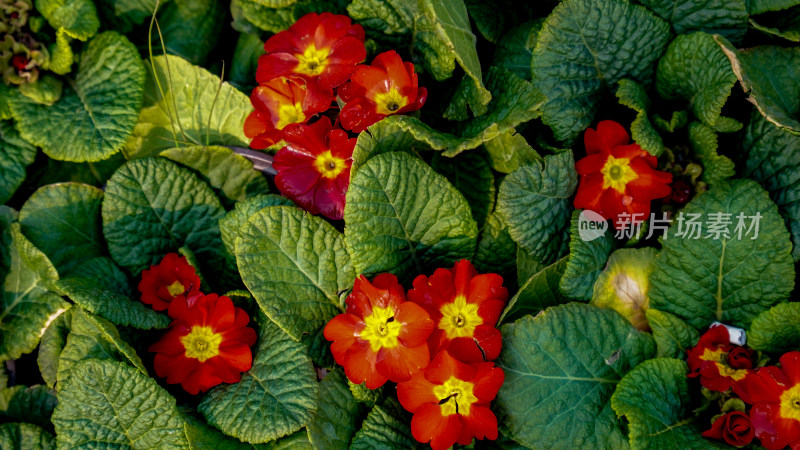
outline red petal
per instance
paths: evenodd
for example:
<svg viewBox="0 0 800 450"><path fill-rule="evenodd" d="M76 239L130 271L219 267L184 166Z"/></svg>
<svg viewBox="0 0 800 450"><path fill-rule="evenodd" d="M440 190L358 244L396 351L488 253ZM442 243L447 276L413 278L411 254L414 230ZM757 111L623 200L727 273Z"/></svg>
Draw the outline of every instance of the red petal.
<svg viewBox="0 0 800 450"><path fill-rule="evenodd" d="M383 385L387 381L387 377L384 376L377 370L376 365L377 354L369 349L367 343L366 347L356 346L351 347L346 356L344 366L346 374L349 380L355 384L359 384L366 383L366 387L370 389L375 389Z"/></svg>
<svg viewBox="0 0 800 450"><path fill-rule="evenodd" d="M602 207L600 203L603 192L603 174L596 172L581 177L574 203L575 208L589 210L602 214ZM610 217L603 216L608 219Z"/></svg>
<svg viewBox="0 0 800 450"><path fill-rule="evenodd" d="M454 414L446 417L442 416L440 406L433 404L425 404L420 407L412 417L411 426L412 434L417 441L423 443L430 443L433 450L444 450L455 444L461 434L462 425L458 415Z"/></svg>
<svg viewBox="0 0 800 450"><path fill-rule="evenodd" d="M752 425L755 431L755 436L761 441L761 445L768 450L781 450L791 443L800 439L800 423L795 420L780 418L780 404L776 403L761 403L754 406L751 410L750 415Z"/></svg>
<svg viewBox="0 0 800 450"><path fill-rule="evenodd" d="M492 363L482 363L477 365L475 378L473 382L473 393L478 399L478 403L489 403L495 398L504 381L504 373L502 369L493 365Z"/></svg>
<svg viewBox="0 0 800 450"><path fill-rule="evenodd" d="M412 302L403 302L397 309L395 315L395 320L403 325L400 332L399 339L405 346L412 347L416 347L425 344L434 327L434 323L430 318L427 312L420 306Z"/></svg>
<svg viewBox="0 0 800 450"><path fill-rule="evenodd" d="M759 368L754 374L747 376L734 384L734 390L746 404L766 403L779 403L781 394L791 384L777 367L771 366Z"/></svg>
<svg viewBox="0 0 800 450"><path fill-rule="evenodd" d="M608 120L598 122L597 127L597 133L600 139L600 145L608 151L617 146L629 144L630 140L630 136L623 126L614 121Z"/></svg>
<svg viewBox="0 0 800 450"><path fill-rule="evenodd" d="M393 50L391 50L377 55L373 61L372 66L381 68L392 82L393 85L399 90L412 86L412 81L409 73L400 56Z"/></svg>
<svg viewBox="0 0 800 450"><path fill-rule="evenodd" d="M364 97L359 97L347 102L342 108L339 117L343 127L348 130L359 133L380 120L386 116L377 113L375 104Z"/></svg>
<svg viewBox="0 0 800 450"><path fill-rule="evenodd" d="M412 413L416 412L425 403L439 404L439 399L433 392L435 385L426 380L422 372L418 372L407 381L399 383L397 387L397 391L398 399L404 408L408 411Z"/></svg>
<svg viewBox="0 0 800 450"><path fill-rule="evenodd" d="M256 74L256 81L260 84L267 83L277 78L293 75L298 63L297 57L290 53L275 53L271 54L263 55L259 58Z"/></svg>
<svg viewBox="0 0 800 450"><path fill-rule="evenodd" d="M488 407L474 404L470 407L470 414L466 416L462 415L462 419L466 426L465 426L475 438L480 439L488 438L490 440L496 440L498 436L498 429L497 418Z"/></svg>
<svg viewBox="0 0 800 450"><path fill-rule="evenodd" d="M472 380L476 373L475 367L456 360L446 351L440 351L425 370L425 375L427 379L435 384L443 384L453 376L462 380Z"/></svg>
<svg viewBox="0 0 800 450"><path fill-rule="evenodd" d="M379 372L393 382L400 382L408 380L413 375L427 366L430 360L430 355L427 343L414 347L405 347L400 345L391 349L382 348L379 352L376 366Z"/></svg>
<svg viewBox="0 0 800 450"><path fill-rule="evenodd" d="M575 167L576 170L579 175L587 175L600 172L607 162L609 155L606 153L593 153L595 154L590 154L576 162Z"/></svg>
<svg viewBox="0 0 800 450"><path fill-rule="evenodd" d="M790 381L792 385L800 384L800 352L796 351L788 352L781 356L780 360L782 371L786 376L786 378Z"/></svg>

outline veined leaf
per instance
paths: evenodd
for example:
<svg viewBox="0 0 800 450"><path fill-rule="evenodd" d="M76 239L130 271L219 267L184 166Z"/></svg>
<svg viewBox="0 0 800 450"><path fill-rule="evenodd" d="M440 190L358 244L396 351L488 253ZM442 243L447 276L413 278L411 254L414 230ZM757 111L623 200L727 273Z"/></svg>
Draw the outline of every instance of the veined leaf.
<svg viewBox="0 0 800 450"><path fill-rule="evenodd" d="M54 444L54 437L50 433L35 425L27 423L5 423L0 426L0 448L9 448L31 450L47 450L53 448Z"/></svg>
<svg viewBox="0 0 800 450"><path fill-rule="evenodd" d="M445 176L450 182L465 198L469 204L478 227L482 228L488 216L494 209L496 193L495 180L485 152L479 149L450 158L445 157L440 154L435 154L430 166L439 173Z"/></svg>
<svg viewBox="0 0 800 450"><path fill-rule="evenodd" d="M319 384L319 405L316 415L307 425L309 438L314 448L337 449L347 449L353 436L357 430L358 422L358 416L361 406L353 397L348 386L347 380L341 371L332 371Z"/></svg>
<svg viewBox="0 0 800 450"><path fill-rule="evenodd" d="M516 282L516 258L517 246L508 232L508 227L498 212L490 214L482 230L473 262L480 273L487 273L492 272L500 274L503 278L507 287Z"/></svg>
<svg viewBox="0 0 800 450"><path fill-rule="evenodd" d="M466 199L441 176L420 160L407 154L394 152L379 155L371 159L352 177L345 205L345 240L356 273L370 276L389 271L404 280L439 267L448 267L458 260L472 257L476 246L477 228Z"/></svg>
<svg viewBox="0 0 800 450"><path fill-rule="evenodd" d="M227 7L226 3L213 0L171 0L160 9L158 16L160 28L160 35L155 34L152 45L155 50L161 50L159 38L163 37L163 42L168 54L179 56L194 64L203 65L216 46L225 22L219 18L227 14Z"/></svg>
<svg viewBox="0 0 800 450"><path fill-rule="evenodd" d="M60 315L52 322L48 326L41 338L37 356L37 363L42 377L48 387L53 388L57 381L57 374L59 363L60 355L66 343L67 337L72 320L72 307L64 313Z"/></svg>
<svg viewBox="0 0 800 450"><path fill-rule="evenodd" d="M266 195L258 195L236 203L234 209L226 214L223 218L219 220L219 224L222 241L230 255L235 255L235 244L236 238L240 236L240 231L243 230L249 218L260 210L269 206L294 206L293 202L287 198L279 195L268 194Z"/></svg>
<svg viewBox="0 0 800 450"><path fill-rule="evenodd" d="M682 35L696 31L701 31L720 34L734 40L740 40L746 31L748 15L747 4L752 2L744 0L645 0L641 3L660 17L671 24L674 32L678 35Z"/></svg>
<svg viewBox="0 0 800 450"><path fill-rule="evenodd" d="M579 218L581 210L573 212L570 224L570 238L569 243L570 249L559 285L560 290L566 297L582 300L591 300L593 293L593 287L599 275L606 265L609 256L615 247L612 231L608 230L598 237L590 241L584 240L579 234L581 222Z"/></svg>
<svg viewBox="0 0 800 450"><path fill-rule="evenodd" d="M657 356L664 357L681 358L685 356L687 351L695 346L699 338L698 331L676 316L666 312L650 308L644 313L650 325L657 348Z"/></svg>
<svg viewBox="0 0 800 450"><path fill-rule="evenodd" d="M788 297L794 285L794 272L789 235L775 205L764 190L754 181L744 179L719 183L687 204L682 211L686 220L690 214L699 214L696 219L703 227L700 238L683 223L683 236L676 236L679 221L672 225L662 240L663 248L657 259L656 268L651 277L650 305L654 308L675 314L697 329L703 329L715 321L747 328L756 315ZM709 230L719 229L719 234L709 234Z"/></svg>
<svg viewBox="0 0 800 450"><path fill-rule="evenodd" d="M496 171L507 174L512 172L521 166L526 165L532 165L537 162L542 162L543 158L538 154L522 135L517 134L515 130L511 129L484 143L484 148L489 152L492 168Z"/></svg>
<svg viewBox="0 0 800 450"><path fill-rule="evenodd" d="M711 185L715 184L731 177L735 174L735 165L728 157L718 154L718 137L716 132L708 126L702 123L696 122L689 123L688 131L690 144L696 155L700 160L703 166L702 180Z"/></svg>
<svg viewBox="0 0 800 450"><path fill-rule="evenodd" d="M376 448L398 450L412 448L418 444L411 434L411 430L409 424L410 418L395 399L389 398L381 405L375 405L362 423L362 427L354 437L350 449L355 450L370 450Z"/></svg>
<svg viewBox="0 0 800 450"><path fill-rule="evenodd" d="M790 8L794 6L800 5L800 0L750 0L748 3L748 10L751 15L754 15L770 11L778 11Z"/></svg>
<svg viewBox="0 0 800 450"><path fill-rule="evenodd" d="M78 39L84 41L96 34L99 28L100 24L94 4L91 0L35 0L36 9L48 22L55 30L63 29L71 38Z"/></svg>
<svg viewBox="0 0 800 450"><path fill-rule="evenodd" d="M631 369L654 354L655 350L652 338L648 334L637 331L620 315L613 311L583 304L572 303L548 309L535 317L524 317L515 323L502 326L503 348L497 364L506 372L505 381L498 394L495 405L499 421L507 426L509 436L525 446L537 448L627 448L627 439L620 429L621 424L608 403L621 378Z"/></svg>
<svg viewBox="0 0 800 450"><path fill-rule="evenodd" d="M519 291L510 299L506 308L500 318L500 322L505 323L513 322L527 315L533 315L546 308L568 302L567 298L560 292L558 284L564 272L567 259L563 258L535 273L523 283L521 279Z"/></svg>
<svg viewBox="0 0 800 450"><path fill-rule="evenodd" d="M139 370L124 363L106 360L89 359L76 363L71 375L63 384L59 392L59 404L56 408L52 420L55 427L58 445L65 447L119 446L137 449L154 448L184 448L188 446L182 420L173 397L157 384L155 380L143 374Z"/></svg>
<svg viewBox="0 0 800 450"><path fill-rule="evenodd" d="M8 388L0 388L0 417L6 421L22 421L34 423L39 426L50 427L50 419L54 409L58 402L55 391L43 385L25 386L27 385L18 384Z"/></svg>
<svg viewBox="0 0 800 450"><path fill-rule="evenodd" d="M0 180L0 205L8 201L23 182L26 176L26 168L33 162L37 152L36 148L21 138L11 122L0 121L0 170L4 174ZM5 92L1 95L7 95Z"/></svg>
<svg viewBox="0 0 800 450"><path fill-rule="evenodd" d="M754 318L747 334L748 344L751 348L758 350L779 353L790 351L796 349L800 343L800 303L790 302L776 305L770 309L761 313Z"/></svg>
<svg viewBox="0 0 800 450"><path fill-rule="evenodd" d="M650 107L651 103L644 88L633 80L623 79L618 82L619 86L616 92L616 96L621 104L636 111L636 117L630 126L632 140L638 144L644 149L654 156L660 156L664 149L663 141L658 133L653 126L648 117L647 112Z"/></svg>

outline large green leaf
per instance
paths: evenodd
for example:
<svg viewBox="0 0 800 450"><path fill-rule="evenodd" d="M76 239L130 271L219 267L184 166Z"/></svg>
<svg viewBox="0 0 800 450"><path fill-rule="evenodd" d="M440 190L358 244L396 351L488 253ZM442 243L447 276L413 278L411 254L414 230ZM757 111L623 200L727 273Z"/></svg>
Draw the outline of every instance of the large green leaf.
<svg viewBox="0 0 800 450"><path fill-rule="evenodd" d="M444 177L436 173L422 161L405 153L394 152L379 155L371 159L353 176L347 194L344 214L345 224L345 242L352 257L355 273L370 276L389 271L403 279L409 279L421 273L427 273L439 267L448 267L458 260L472 257L476 246L477 228L466 200Z"/></svg>
<svg viewBox="0 0 800 450"><path fill-rule="evenodd" d="M99 28L100 24L94 4L91 0L35 0L36 10L41 13L51 26L56 30L63 29L66 34L72 38L84 41L96 34Z"/></svg>
<svg viewBox="0 0 800 450"><path fill-rule="evenodd" d="M409 424L410 420L408 416L396 400L390 398L381 405L375 405L362 423L361 429L355 434L350 449L355 450L387 449L398 450L413 448L419 445L413 437Z"/></svg>
<svg viewBox="0 0 800 450"><path fill-rule="evenodd" d="M226 248L231 255L235 255L235 242L240 233L244 228L249 218L258 211L269 206L292 206L295 204L289 199L279 195L269 194L264 195L258 195L236 203L234 209L226 214L219 222L220 231L222 240Z"/></svg>
<svg viewBox="0 0 800 450"><path fill-rule="evenodd" d="M691 214L700 214L698 221L703 225L702 236L698 239L693 232L677 236L678 223L672 225L662 240L663 249L657 259L656 268L651 277L650 305L654 308L674 314L698 329L703 329L715 320L746 328L756 315L788 297L794 285L794 271L789 234L775 205L764 190L752 180L735 180L731 182L721 182L689 203L682 211L687 221ZM715 222L722 233L716 236L708 233ZM758 216L758 234L755 240L755 221L748 218ZM725 216L709 216L709 214L730 214L726 223ZM683 232L688 230L685 223ZM741 221L743 226L737 230Z"/></svg>
<svg viewBox="0 0 800 450"><path fill-rule="evenodd" d="M648 307L645 315L650 326L657 348L657 355L661 357L666 357L681 358L685 356L687 351L693 347L697 343L699 336L698 331L679 318L672 314Z"/></svg>
<svg viewBox="0 0 800 450"><path fill-rule="evenodd" d="M4 174L0 179L0 205L8 201L26 178L26 168L33 162L36 155L36 148L21 138L11 122L4 121L0 121L0 170Z"/></svg>
<svg viewBox="0 0 800 450"><path fill-rule="evenodd" d="M758 350L779 353L794 350L800 345L800 303L792 302L777 304L770 309L761 313L754 318L747 334L748 344L751 348Z"/></svg>
<svg viewBox="0 0 800 450"><path fill-rule="evenodd" d="M686 375L688 370L686 363L680 360L668 358L659 358L643 362L623 377L611 399L611 404L617 415L628 418L630 446L635 449L644 448L704 449L713 448L723 448L723 445L715 445L701 436L703 428L694 424L691 417L692 413L690 393Z"/></svg>
<svg viewBox="0 0 800 450"><path fill-rule="evenodd" d="M704 31L710 33L717 33L732 39L741 39L746 31L748 15L747 6L748 1L744 0L643 0L642 4L647 7L660 17L671 24L675 33L680 35L696 31Z"/></svg>
<svg viewBox="0 0 800 450"><path fill-rule="evenodd" d="M353 286L354 274L341 234L325 221L295 207L285 206L271 206L254 213L240 231L235 246L237 263L244 283L253 295L266 315L292 337L299 340L306 334L313 335L341 311L339 305L339 293Z"/></svg>
<svg viewBox="0 0 800 450"><path fill-rule="evenodd" d="M543 108L542 120L551 127L557 140L573 140L593 121L597 105L604 93L615 86L619 79L629 78L642 82L651 80L654 63L664 50L670 36L668 25L643 7L621 0L565 0L558 5L546 19L533 53L532 68L532 83L549 99Z"/></svg>
<svg viewBox="0 0 800 450"><path fill-rule="evenodd" d="M651 102L644 87L632 80L626 79L622 79L618 81L619 86L616 92L616 96L621 104L636 111L636 117L630 126L632 140L638 144L644 149L654 156L660 156L664 149L664 145L660 135L653 126L648 117L647 112L651 106Z"/></svg>
<svg viewBox="0 0 800 450"><path fill-rule="evenodd" d="M198 407L208 422L226 434L251 443L264 443L293 433L308 423L312 418L317 408L318 386L313 366L303 346L294 340L270 320L262 320L258 347L251 370L243 374L240 383L220 386L211 390Z"/></svg>
<svg viewBox="0 0 800 450"><path fill-rule="evenodd" d="M319 397L317 413L307 426L310 440L314 448L335 449L347 449L353 436L358 429L361 406L354 398L348 386L347 380L340 370L329 373L319 384Z"/></svg>
<svg viewBox="0 0 800 450"><path fill-rule="evenodd" d="M647 334L637 331L622 317L614 311L576 303L572 303L548 309L536 317L524 317L515 323L502 326L503 348L498 364L506 373L505 381L498 394L495 406L500 423L504 423L511 438L526 446L536 448L627 448L627 440L621 429L621 423L612 410L609 401L618 383L625 373L654 354L655 350L652 338Z"/></svg>
<svg viewBox="0 0 800 450"><path fill-rule="evenodd" d="M462 0L355 0L348 7L349 16L362 23L365 27L389 34L411 35L403 42L411 42L411 54L421 58L426 70L430 71L437 80L443 80L450 77L457 61L472 80L477 91L477 101L484 106L493 97L482 85L480 64L475 46L476 38L471 30L466 7Z"/></svg>
<svg viewBox="0 0 800 450"><path fill-rule="evenodd" d="M574 160L570 150L558 154L546 156L543 163L524 166L505 177L499 189L497 209L509 226L509 233L516 243L527 251L538 261L546 264L555 260L566 250L569 222L572 206L570 199L577 186L578 178L574 168Z"/></svg>
<svg viewBox="0 0 800 450"><path fill-rule="evenodd" d="M500 45L504 39L509 30L530 19L537 14L542 14L544 11L537 8L519 8L515 0L497 0L492 2L488 2L480 0L464 0L470 16L474 22L477 29L488 41ZM528 77L530 70L530 59L528 59Z"/></svg>
<svg viewBox="0 0 800 450"><path fill-rule="evenodd" d="M6 421L23 421L33 423L46 427L50 427L50 418L54 409L58 402L54 391L46 386L40 385L29 386L19 384L8 388L0 388L0 418Z"/></svg>
<svg viewBox="0 0 800 450"><path fill-rule="evenodd" d="M181 57L194 64L204 65L209 54L213 51L218 41L225 22L219 18L226 15L227 4L216 0L172 0L159 10L158 18L160 29L160 35L155 35L152 44L155 49L160 49L161 38L168 54Z"/></svg>
<svg viewBox="0 0 800 450"><path fill-rule="evenodd" d="M5 423L0 426L0 448L32 450L47 450L54 448L54 438L50 433L35 425L27 423Z"/></svg>
<svg viewBox="0 0 800 450"><path fill-rule="evenodd" d="M226 214L218 199L209 187L188 170L180 167L168 160L148 158L129 162L123 166L112 176L107 185L102 207L103 230L111 256L119 265L137 275L143 270L159 262L166 253L177 251L181 247L189 247L201 263L203 273L219 273L224 268L224 251L219 233L218 220Z"/></svg>
<svg viewBox="0 0 800 450"><path fill-rule="evenodd" d="M771 199L778 205L779 211L786 222L792 237L793 245L792 256L795 261L800 260L800 137L767 121L762 115L754 112L745 132L742 147L746 156L744 175L759 182L770 194Z"/></svg>
<svg viewBox="0 0 800 450"><path fill-rule="evenodd" d="M156 155L161 151L179 146L206 145L247 146L248 140L243 132L244 122L252 107L246 95L201 67L196 66L177 56L157 56L147 65L148 73L144 91L144 104L133 132L125 147L129 156L137 158Z"/></svg>
<svg viewBox="0 0 800 450"><path fill-rule="evenodd" d="M770 11L777 11L787 9L795 6L800 5L800 1L796 0L750 0L748 3L749 14L754 15Z"/></svg>
<svg viewBox="0 0 800 450"><path fill-rule="evenodd" d="M62 314L49 324L40 341L37 357L37 362L42 378L49 387L54 387L57 381L57 377L60 355L65 345L72 319L72 307L68 311Z"/></svg>
<svg viewBox="0 0 800 450"><path fill-rule="evenodd" d="M514 129L510 129L492 139L485 142L484 147L488 152L490 157L492 168L497 171L506 174L510 173L524 165L528 165L543 161L543 159L533 148L522 135L517 133Z"/></svg>
<svg viewBox="0 0 800 450"><path fill-rule="evenodd" d="M142 361L131 346L121 338L118 331L113 324L78 307L72 309L72 320L66 344L61 352L58 364L57 379L59 386L72 374L74 369L79 362L87 359L110 360L125 362L140 370L142 374L147 375L147 371L144 367Z"/></svg>
<svg viewBox="0 0 800 450"><path fill-rule="evenodd" d="M184 431L183 421L176 407L175 399L152 379L135 368L120 362L105 360L89 359L75 364L71 375L62 385L59 392L59 403L54 412L53 419L59 447L69 448L106 446L138 449L159 448L184 448L188 446Z"/></svg>
<svg viewBox="0 0 800 450"><path fill-rule="evenodd" d="M509 30L504 30L505 35L498 41L494 56L493 65L512 71L519 77L526 80L530 80L532 55L541 29L544 22L544 17L539 19L522 24Z"/></svg>
<svg viewBox="0 0 800 450"><path fill-rule="evenodd" d="M508 305L500 318L500 322L507 323L512 322L526 315L534 315L545 308L568 302L568 300L559 290L559 281L563 275L566 263L566 258L562 258L556 262L539 270L524 282L520 281L519 291L510 299Z"/></svg>
<svg viewBox="0 0 800 450"><path fill-rule="evenodd" d="M104 191L91 186L77 183L60 183L41 187L26 201L20 211L19 220L23 233L32 243L45 253L61 274L65 274L83 261L105 255L105 244L103 238L100 217L100 209Z"/></svg>
<svg viewBox="0 0 800 450"><path fill-rule="evenodd" d="M701 32L678 36L669 46L666 53L659 62L656 74L656 86L660 95L666 99L677 99L684 100L692 110L695 116L708 126L714 127L719 119L723 107L737 79L728 60L711 35Z"/></svg>
<svg viewBox="0 0 800 450"><path fill-rule="evenodd" d="M714 184L729 178L735 174L735 164L727 156L719 155L718 150L719 146L717 133L708 125L698 122L693 122L689 124L688 131L689 142L696 155L700 160L703 166L702 180L710 185Z"/></svg>
<svg viewBox="0 0 800 450"><path fill-rule="evenodd" d="M114 32L105 32L92 39L81 56L75 80L66 82L61 99L52 106L41 105L22 95L14 95L10 104L20 135L29 142L42 148L45 153L54 159L79 162L102 160L121 150L134 128L142 101L145 70L136 48L123 36Z"/></svg>
<svg viewBox="0 0 800 450"><path fill-rule="evenodd" d="M753 28L768 34L782 38L795 43L800 42L800 4L786 11L774 12L750 18L749 23Z"/></svg>
<svg viewBox="0 0 800 450"><path fill-rule="evenodd" d="M728 57L744 91L749 95L748 99L767 120L796 134L800 134L800 85L797 81L800 77L800 47L787 48L772 46L756 47L738 51L722 37L714 37Z"/></svg>
<svg viewBox="0 0 800 450"><path fill-rule="evenodd" d="M473 262L478 271L482 273L494 272L504 277L507 288L515 279L517 246L508 232L508 227L498 212L490 214L482 230Z"/></svg>
<svg viewBox="0 0 800 450"><path fill-rule="evenodd" d="M478 227L482 228L488 216L494 209L496 193L495 180L485 151L478 149L450 158L436 154L431 162L431 166L439 173L445 176L450 183L462 194L469 204Z"/></svg>
<svg viewBox="0 0 800 450"><path fill-rule="evenodd" d="M593 293L593 287L599 275L606 265L609 256L615 247L613 233L608 229L592 240L586 240L581 237L579 228L581 224L580 215L581 211L575 210L572 215L569 232L570 236L570 249L559 285L560 290L566 297L582 300L591 300Z"/></svg>
<svg viewBox="0 0 800 450"><path fill-rule="evenodd" d="M55 269L38 267L37 262L23 258L25 252L37 251L22 234L18 224L14 223L3 231L3 236L10 232L11 240L4 236L2 242L10 247L4 250L10 256L9 270L5 277L0 298L0 361L19 358L23 354L34 350L49 324L69 308L69 304L48 289L48 285L52 280L42 279L41 273L52 273Z"/></svg>
<svg viewBox="0 0 800 450"><path fill-rule="evenodd" d="M235 153L229 148L218 146L193 146L189 147L180 147L163 151L161 155L196 171L215 189L222 192L229 199L233 202L240 202L253 195L270 193L269 184L263 174L253 168L253 163L245 157Z"/></svg>

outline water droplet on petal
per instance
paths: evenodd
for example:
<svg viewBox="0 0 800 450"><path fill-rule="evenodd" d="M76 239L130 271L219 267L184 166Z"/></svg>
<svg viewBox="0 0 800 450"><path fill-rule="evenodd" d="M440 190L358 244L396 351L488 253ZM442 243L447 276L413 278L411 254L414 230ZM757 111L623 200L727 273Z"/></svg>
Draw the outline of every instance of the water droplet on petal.
<svg viewBox="0 0 800 450"><path fill-rule="evenodd" d="M633 202L633 198L631 196L627 196L627 195L622 197L622 203L624 206L628 206L629 205Z"/></svg>

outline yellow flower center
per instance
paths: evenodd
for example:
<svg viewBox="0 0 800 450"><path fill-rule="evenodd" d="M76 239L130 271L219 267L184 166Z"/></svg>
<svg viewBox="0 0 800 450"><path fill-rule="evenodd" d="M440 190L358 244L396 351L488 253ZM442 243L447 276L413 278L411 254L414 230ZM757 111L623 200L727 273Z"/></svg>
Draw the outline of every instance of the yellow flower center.
<svg viewBox="0 0 800 450"><path fill-rule="evenodd" d="M714 362L721 376L729 377L735 381L739 381L747 376L747 370L741 369L734 369L727 364L727 355L729 354L721 349L711 350L713 349L705 349L703 355L699 356L701 360Z"/></svg>
<svg viewBox="0 0 800 450"><path fill-rule="evenodd" d="M218 333L214 333L211 327L205 326L194 326L190 331L190 333L180 338L185 350L185 356L188 358L194 358L202 362L220 354L219 349L222 339L222 335Z"/></svg>
<svg viewBox="0 0 800 450"><path fill-rule="evenodd" d="M475 329L479 325L483 324L483 320L478 313L478 305L467 303L466 298L460 295L455 298L453 303L444 304L441 308L442 317L439 322L439 328L444 330L449 339L454 339L460 337L472 337Z"/></svg>
<svg viewBox="0 0 800 450"><path fill-rule="evenodd" d="M440 400L439 404L441 409L441 415L446 416L457 414L469 416L471 405L477 401L477 397L473 393L473 384L456 378L451 376L444 384L435 386L433 390L434 395Z"/></svg>
<svg viewBox="0 0 800 450"><path fill-rule="evenodd" d="M399 345L398 337L401 331L402 325L394 320L394 310L390 307L384 308L374 308L372 314L364 319L366 325L360 334L361 338L369 342L372 350L376 352L383 348L391 349Z"/></svg>
<svg viewBox="0 0 800 450"><path fill-rule="evenodd" d="M335 157L332 155L331 151L328 150L317 157L314 162L315 169L325 178L335 179L343 170L347 168L347 164L345 160L341 158Z"/></svg>
<svg viewBox="0 0 800 450"><path fill-rule="evenodd" d="M179 282L181 281L175 281L175 282L168 286L167 285L167 290L169 294L173 297L183 294L185 291L185 287Z"/></svg>
<svg viewBox="0 0 800 450"><path fill-rule="evenodd" d="M276 129L281 129L290 124L297 123L301 123L305 121L306 117L304 113L302 103L298 102L294 104L283 104L279 106L278 115L278 121L275 126Z"/></svg>
<svg viewBox="0 0 800 450"><path fill-rule="evenodd" d="M324 71L328 63L327 59L329 54L329 48L317 49L314 44L310 44L305 50L302 55L297 55L298 65L294 71L298 73L310 76L318 76Z"/></svg>
<svg viewBox="0 0 800 450"><path fill-rule="evenodd" d="M393 114L410 103L409 102L408 98L400 94L398 90L393 86L390 91L386 93L379 93L375 94L374 101L376 105L376 112L380 114L387 115Z"/></svg>
<svg viewBox="0 0 800 450"><path fill-rule="evenodd" d="M630 159L626 158L615 158L610 155L601 171L604 177L603 182L603 189L613 188L621 193L625 193L625 188L628 183L638 178L637 174L630 166Z"/></svg>
<svg viewBox="0 0 800 450"><path fill-rule="evenodd" d="M800 421L800 383L782 392L780 399L780 416L785 419L792 419Z"/></svg>

